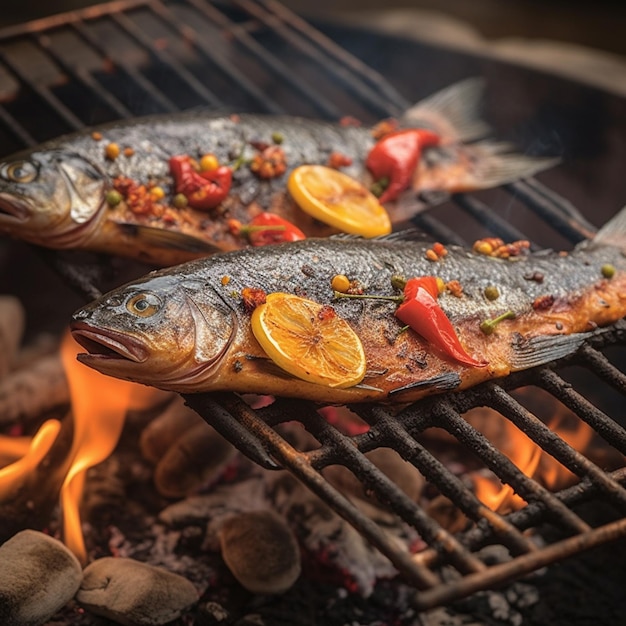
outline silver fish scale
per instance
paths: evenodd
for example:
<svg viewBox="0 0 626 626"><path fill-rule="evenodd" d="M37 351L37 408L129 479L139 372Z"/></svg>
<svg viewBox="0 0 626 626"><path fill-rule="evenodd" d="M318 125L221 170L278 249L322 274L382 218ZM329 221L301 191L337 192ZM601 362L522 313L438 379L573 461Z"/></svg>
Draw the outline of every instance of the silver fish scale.
<svg viewBox="0 0 626 626"><path fill-rule="evenodd" d="M218 293L235 295L246 287L260 288L268 293L280 291L300 294L322 303L332 304L346 319L363 314L364 306L370 311L381 306L381 301L334 299L330 281L335 274L343 274L362 283L368 295L397 295L391 284L392 274L402 274L406 277L433 275L441 277L445 281L458 280L464 289L462 298L446 292L439 297L440 305L452 321L470 317L487 318L512 309L517 315L530 310L535 299L542 296L553 296L555 300L571 298L602 278L601 266L608 263L626 272L626 260L616 248L577 249L565 257L553 252L519 257L514 260L495 259L450 246L449 253L443 261L431 262L423 257L429 244L397 241L339 239L313 240L244 250L197 261L156 273L160 275L181 276L198 278L205 287L210 286ZM490 301L483 295L486 286L496 286L501 294L497 301ZM543 282L528 278L537 272L543 275ZM227 286L220 284L223 276L231 278ZM230 306L234 306L238 299L226 298Z"/></svg>

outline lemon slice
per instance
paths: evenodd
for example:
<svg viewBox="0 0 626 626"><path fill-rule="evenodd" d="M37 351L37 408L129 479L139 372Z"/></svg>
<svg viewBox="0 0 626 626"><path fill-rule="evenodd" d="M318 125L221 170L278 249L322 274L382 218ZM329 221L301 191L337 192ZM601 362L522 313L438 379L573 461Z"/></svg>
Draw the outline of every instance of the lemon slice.
<svg viewBox="0 0 626 626"><path fill-rule="evenodd" d="M347 175L329 167L318 165L303 165L293 170L287 182L288 189L295 201L302 210L321 221L347 233L370 237L384 235L391 232L391 222L385 209L378 200L364 185Z"/></svg>
<svg viewBox="0 0 626 626"><path fill-rule="evenodd" d="M255 309L251 317L251 325L254 336L273 362L292 375L309 382L336 388L346 388L359 383L364 377L366 369L366 360L360 339L344 319L340 318L332 308L288 293L272 293L267 296L266 302Z"/></svg>

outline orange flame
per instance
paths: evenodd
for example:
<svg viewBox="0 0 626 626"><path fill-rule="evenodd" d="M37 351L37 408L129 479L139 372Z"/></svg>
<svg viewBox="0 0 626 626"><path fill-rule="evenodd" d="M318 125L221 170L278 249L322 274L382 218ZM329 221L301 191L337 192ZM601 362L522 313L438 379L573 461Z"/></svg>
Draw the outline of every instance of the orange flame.
<svg viewBox="0 0 626 626"><path fill-rule="evenodd" d="M18 459L0 469L0 502L9 499L15 492L27 477L38 465L50 450L61 428L61 423L57 420L47 420L40 428L32 439L24 437L15 438L7 437L0 438L0 444L3 456L7 457L11 460Z"/></svg>
<svg viewBox="0 0 626 626"><path fill-rule="evenodd" d="M87 557L81 525L79 504L83 491L86 470L106 459L116 446L123 427L127 410L131 402L131 395L136 384L115 379L106 376L81 364L76 359L76 355L83 350L67 332L61 344L61 356L68 380L74 423L74 435L70 456L72 463L63 483L60 496L63 513L63 537L67 546L77 557L82 564L86 563Z"/></svg>
<svg viewBox="0 0 626 626"><path fill-rule="evenodd" d="M557 490L575 482L577 477L496 411L490 411L488 419L498 424L493 427L492 433L497 433L495 445L524 473L549 489ZM525 502L509 485L503 484L493 475L487 476L476 473L472 476L476 495L484 504L493 510L502 513L523 507ZM574 449L584 452L588 447L594 435L593 429L568 411L552 398L550 402L554 411L553 417L545 422L547 426L556 433ZM482 424L485 423L484 409L480 417ZM467 420L472 421L471 411Z"/></svg>

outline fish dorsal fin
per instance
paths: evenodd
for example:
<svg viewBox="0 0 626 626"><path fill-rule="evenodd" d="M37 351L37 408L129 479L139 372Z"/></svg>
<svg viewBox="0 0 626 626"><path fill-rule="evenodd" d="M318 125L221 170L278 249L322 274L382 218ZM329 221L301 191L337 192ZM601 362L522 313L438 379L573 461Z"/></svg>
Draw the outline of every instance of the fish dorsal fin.
<svg viewBox="0 0 626 626"><path fill-rule="evenodd" d="M590 337L592 333L575 333L566 335L548 335L535 337L528 339L520 336L514 341L511 362L512 371L524 370L559 360L576 352L585 340Z"/></svg>
<svg viewBox="0 0 626 626"><path fill-rule="evenodd" d="M418 126L430 128L439 134L447 142L464 142L471 141L487 136L491 131L490 126L480 116L482 105L485 82L482 78L473 77L451 85L422 100L406 111L400 119L403 126Z"/></svg>
<svg viewBox="0 0 626 626"><path fill-rule="evenodd" d="M608 246L615 247L626 252L626 205L596 233L591 243L594 247L599 246Z"/></svg>

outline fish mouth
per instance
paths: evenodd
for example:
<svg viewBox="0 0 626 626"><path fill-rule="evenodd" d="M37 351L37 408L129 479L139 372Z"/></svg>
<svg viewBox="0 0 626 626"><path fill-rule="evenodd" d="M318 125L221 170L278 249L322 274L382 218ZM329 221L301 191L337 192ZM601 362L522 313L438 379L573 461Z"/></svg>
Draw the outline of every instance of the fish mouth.
<svg viewBox="0 0 626 626"><path fill-rule="evenodd" d="M31 213L29 205L24 201L11 194L0 193L0 220L18 223L23 223L27 221Z"/></svg>
<svg viewBox="0 0 626 626"><path fill-rule="evenodd" d="M143 363L149 358L149 353L146 347L137 340L125 334L106 329L97 329L84 322L73 322L70 326L72 337L88 352L78 354L77 359L83 363L88 364L98 361L122 361L138 363Z"/></svg>

